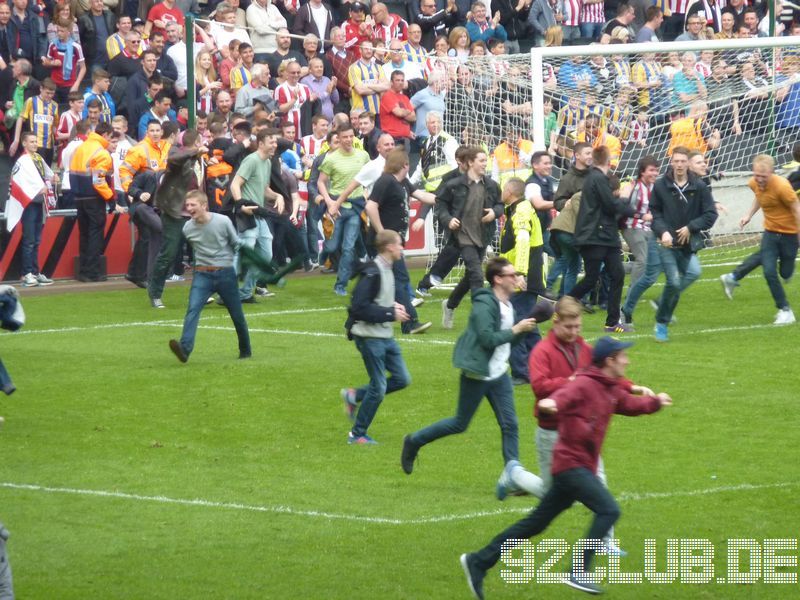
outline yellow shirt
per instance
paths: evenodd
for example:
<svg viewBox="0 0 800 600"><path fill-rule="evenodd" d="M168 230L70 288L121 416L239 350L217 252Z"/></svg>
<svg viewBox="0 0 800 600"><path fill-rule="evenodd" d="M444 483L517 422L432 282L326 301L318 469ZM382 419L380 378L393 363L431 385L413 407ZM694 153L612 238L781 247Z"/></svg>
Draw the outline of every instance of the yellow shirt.
<svg viewBox="0 0 800 600"><path fill-rule="evenodd" d="M765 191L759 188L754 178L749 179L748 185L753 192L763 212L764 218L764 227L766 231L787 234L798 234L797 222L793 210L797 205L799 197L788 180L778 175L773 174L768 178Z"/></svg>

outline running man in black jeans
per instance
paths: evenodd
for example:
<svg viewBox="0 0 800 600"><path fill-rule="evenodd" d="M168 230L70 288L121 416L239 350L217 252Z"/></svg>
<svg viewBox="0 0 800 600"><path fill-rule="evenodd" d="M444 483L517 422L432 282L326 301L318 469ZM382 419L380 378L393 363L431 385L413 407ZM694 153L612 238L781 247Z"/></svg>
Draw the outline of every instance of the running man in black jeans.
<svg viewBox="0 0 800 600"><path fill-rule="evenodd" d="M582 503L594 513L594 520L585 538L586 544L582 559L573 559L573 571L564 582L582 591L596 593L603 591L592 580L590 569L595 552L603 546L602 539L620 516L620 510L614 498L596 475L599 456L611 417L615 413L631 416L652 413L672 403L670 396L664 392L653 396L635 396L618 385L629 363L625 350L633 344L603 336L594 347L591 366L577 373L574 380L538 404L539 411L558 415L558 441L553 451L552 486L536 509L494 538L487 546L475 553L463 554L460 560L475 598L483 599L483 581L487 573L500 559L502 547L508 542L512 548L545 530L552 521L576 501Z"/></svg>
<svg viewBox="0 0 800 600"><path fill-rule="evenodd" d="M580 206L576 222L574 241L579 250L585 266L585 277L574 286L569 295L580 301L583 296L594 289L599 278L601 265L604 265L610 280L610 288L608 293L605 331L616 333L630 332L632 328L620 322L620 305L624 281L624 271L618 222L620 218L634 216L635 209L614 196L609 180L610 160L609 150L604 146L599 146L592 151L592 166L584 182Z"/></svg>
<svg viewBox="0 0 800 600"><path fill-rule="evenodd" d="M468 291L474 291L483 287L482 262L487 245L491 243L496 229L494 221L502 215L504 210L499 185L485 175L488 161L486 152L482 148L472 147L465 153L466 173L449 181L437 191L437 214L441 227L446 233L444 244L457 246L465 266L465 273L449 297L442 305L442 326L446 329L452 329L455 310Z"/></svg>

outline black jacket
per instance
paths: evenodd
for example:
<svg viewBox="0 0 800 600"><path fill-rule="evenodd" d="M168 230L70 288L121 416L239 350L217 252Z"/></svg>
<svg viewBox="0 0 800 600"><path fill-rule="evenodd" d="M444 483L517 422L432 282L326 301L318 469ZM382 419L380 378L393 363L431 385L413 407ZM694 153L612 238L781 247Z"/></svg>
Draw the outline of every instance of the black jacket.
<svg viewBox="0 0 800 600"><path fill-rule="evenodd" d="M493 16L498 10L500 13L500 24L505 28L508 35L508 39L513 41L527 37L527 23L530 7L524 8L520 11L516 10L517 3L512 0L492 0L491 5L491 12Z"/></svg>
<svg viewBox="0 0 800 600"><path fill-rule="evenodd" d="M464 173L440 186L436 193L436 214L442 229L445 233L443 243L447 244L454 240L453 232L449 228L450 221L454 218L461 219L469 192L468 178ZM487 176L483 178L486 191L484 207L493 211L497 220L503 214L504 210L499 185ZM482 223L483 245L488 245L493 240L497 225L496 220L489 223Z"/></svg>
<svg viewBox="0 0 800 600"><path fill-rule="evenodd" d="M619 218L633 216L636 210L626 202L617 198L613 195L607 175L597 168L592 167L584 181L581 202L576 222L575 235L575 246L598 246L621 247L618 225Z"/></svg>
<svg viewBox="0 0 800 600"><path fill-rule="evenodd" d="M87 12L80 16L77 20L81 45L87 66L87 70L91 65L98 64L105 68L108 62L108 58L104 50L103 54L105 58L104 62L96 63L95 59L97 51L96 34L94 19L91 12ZM116 16L107 9L103 11L103 16L109 35L113 35L116 30Z"/></svg>
<svg viewBox="0 0 800 600"><path fill-rule="evenodd" d="M35 65L40 63L41 57L46 55L48 45L46 35L47 20L28 8L26 12L26 20L30 20L31 33L34 49L34 57L23 56L30 60ZM18 25L16 21L17 18L12 9L12 15L6 27L7 39L9 45L10 55L15 59L20 57L16 40L18 39Z"/></svg>
<svg viewBox="0 0 800 600"><path fill-rule="evenodd" d="M583 183L590 169L580 170L573 165L562 176L554 196L554 206L557 211L562 211L566 203L574 194L582 191L583 187Z"/></svg>
<svg viewBox="0 0 800 600"><path fill-rule="evenodd" d="M653 216L652 229L659 240L665 231L672 235L674 245L678 245L676 230L688 225L692 238L698 239L702 232L711 228L719 217L709 188L701 180L690 175L687 187L681 192L674 182L672 170L668 170L666 174L656 181L650 201L650 210ZM691 250L691 238L690 243L685 246L687 250Z"/></svg>
<svg viewBox="0 0 800 600"><path fill-rule="evenodd" d="M373 260L356 266L353 277L358 276L358 281L353 291L350 305L348 309L348 318L345 324L345 328L348 339L353 339L351 329L356 321L363 321L367 323L381 323L395 321L394 307L384 307L375 303L375 299L380 292L381 286L380 270Z"/></svg>

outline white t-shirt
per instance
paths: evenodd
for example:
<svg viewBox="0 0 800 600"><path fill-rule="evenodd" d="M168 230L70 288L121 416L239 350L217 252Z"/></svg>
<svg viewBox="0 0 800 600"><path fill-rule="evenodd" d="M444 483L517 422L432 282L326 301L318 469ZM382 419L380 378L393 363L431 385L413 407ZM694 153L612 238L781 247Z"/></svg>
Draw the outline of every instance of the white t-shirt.
<svg viewBox="0 0 800 600"><path fill-rule="evenodd" d="M124 191L121 182L119 169L127 153L132 147L132 145L127 138L124 138L117 143L117 147L114 153L111 154L114 168L114 185L115 191Z"/></svg>
<svg viewBox="0 0 800 600"><path fill-rule="evenodd" d="M383 173L385 165L385 157L379 156L365 164L354 178L364 189L364 197L367 201L371 195L374 184Z"/></svg>
<svg viewBox="0 0 800 600"><path fill-rule="evenodd" d="M69 166L71 162L71 159L75 151L84 141L76 137L76 138L69 142L62 152L61 159L62 172L61 183L61 190L70 190Z"/></svg>
<svg viewBox="0 0 800 600"><path fill-rule="evenodd" d="M511 348L511 343L506 343L496 347L489 362L489 375L485 379L489 381L499 378L508 370L508 360L510 356ZM514 323L514 312L510 302L504 302L500 301L500 330L511 329Z"/></svg>
<svg viewBox="0 0 800 600"><path fill-rule="evenodd" d="M319 32L321 37L325 36L328 14L327 8L322 4L316 9L313 4L309 3L310 12L313 19Z"/></svg>

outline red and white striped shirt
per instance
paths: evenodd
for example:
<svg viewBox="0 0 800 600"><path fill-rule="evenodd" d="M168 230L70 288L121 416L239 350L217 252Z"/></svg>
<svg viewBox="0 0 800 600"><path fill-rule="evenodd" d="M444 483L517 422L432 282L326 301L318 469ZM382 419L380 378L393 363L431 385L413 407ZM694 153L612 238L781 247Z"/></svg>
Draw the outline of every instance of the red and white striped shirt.
<svg viewBox="0 0 800 600"><path fill-rule="evenodd" d="M81 115L79 114L75 115L69 110L63 113L60 118L56 132L62 134L69 134L77 122L81 120ZM58 146L59 154L57 158L60 158L60 154L69 142L69 139L59 142Z"/></svg>
<svg viewBox="0 0 800 600"><path fill-rule="evenodd" d="M629 140L634 143L644 141L646 141L649 131L649 124L647 121L641 122L637 119L633 119L630 124L629 129L630 133Z"/></svg>
<svg viewBox="0 0 800 600"><path fill-rule="evenodd" d="M629 217L625 222L625 227L629 229L639 229L647 231L651 229L650 224L641 219L649 211L650 197L652 188L642 183L641 180L637 180L632 191L631 196L636 203L636 213L633 217Z"/></svg>
<svg viewBox="0 0 800 600"><path fill-rule="evenodd" d="M583 4L581 11L580 19L582 23L605 23L606 19L605 20L604 2L599 2L594 4Z"/></svg>
<svg viewBox="0 0 800 600"><path fill-rule="evenodd" d="M302 156L308 156L313 160L320 151L327 138L316 139L312 134L303 137L300 142L303 151ZM298 191L301 198L307 201L308 197L307 182L310 172L308 169L304 169L303 175L303 179L298 181Z"/></svg>
<svg viewBox="0 0 800 600"><path fill-rule="evenodd" d="M673 15L679 14L680 15L685 15L692 0L668 0L667 3L672 14Z"/></svg>
<svg viewBox="0 0 800 600"><path fill-rule="evenodd" d="M288 82L284 82L275 89L274 98L279 105L283 105L292 100L294 100L293 104L286 113L283 122L295 124L296 140L301 138L303 134L301 131L301 108L304 103L309 101L312 93L309 87L304 84L298 83L293 89Z"/></svg>
<svg viewBox="0 0 800 600"><path fill-rule="evenodd" d="M562 26L568 26L579 27L581 20L582 0L564 0L564 12Z"/></svg>
<svg viewBox="0 0 800 600"><path fill-rule="evenodd" d="M695 65L695 69L697 73L701 74L705 79L709 78L711 75L711 66L705 63L701 62L697 62Z"/></svg>
<svg viewBox="0 0 800 600"><path fill-rule="evenodd" d="M379 39L384 41L387 47L392 40L397 39L404 41L408 40L408 23L397 15L390 13L389 16L390 23L388 25L384 24L373 24L373 39Z"/></svg>

